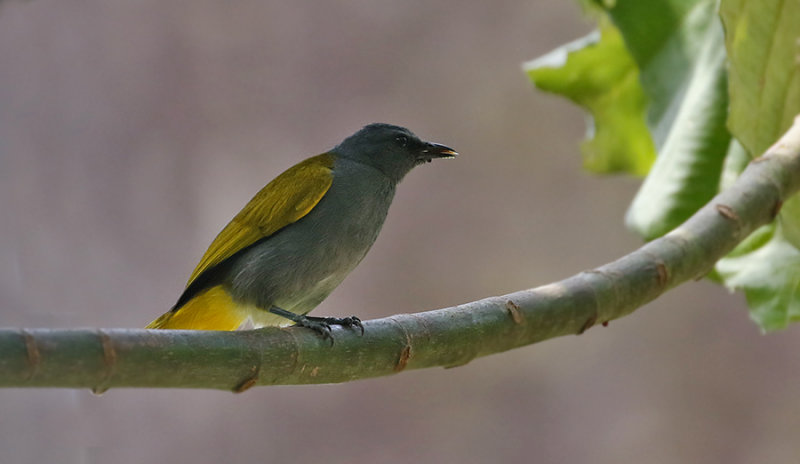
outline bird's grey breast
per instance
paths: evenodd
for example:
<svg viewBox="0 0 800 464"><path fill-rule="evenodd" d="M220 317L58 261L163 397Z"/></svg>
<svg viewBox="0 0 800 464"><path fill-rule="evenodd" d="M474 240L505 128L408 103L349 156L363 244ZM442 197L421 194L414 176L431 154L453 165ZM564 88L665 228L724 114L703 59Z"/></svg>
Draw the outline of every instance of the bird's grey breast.
<svg viewBox="0 0 800 464"><path fill-rule="evenodd" d="M255 245L240 257L233 269L231 287L235 298L265 309L273 305L301 314L308 312L321 302L346 276L360 262L374 242L384 222L395 191L395 184L374 168L352 161L339 158L334 165L334 178L330 189L315 207L305 216Z"/></svg>

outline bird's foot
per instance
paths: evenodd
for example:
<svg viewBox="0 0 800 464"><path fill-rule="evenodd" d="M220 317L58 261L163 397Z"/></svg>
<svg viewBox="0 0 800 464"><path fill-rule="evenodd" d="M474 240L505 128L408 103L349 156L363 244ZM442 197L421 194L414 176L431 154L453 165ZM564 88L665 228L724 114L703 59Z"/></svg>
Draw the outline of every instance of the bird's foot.
<svg viewBox="0 0 800 464"><path fill-rule="evenodd" d="M318 333L324 339L328 339L331 341L331 345L333 345L334 341L330 324L324 321L318 321L306 316L301 316L295 321L295 326L304 327L308 328Z"/></svg>
<svg viewBox="0 0 800 464"><path fill-rule="evenodd" d="M329 339L332 346L334 343L334 339L332 335L331 325L339 325L348 328L358 327L363 335L364 329L361 321L358 317L352 316L340 318L336 317L323 317L301 316L294 321L296 326L305 327L313 330L319 334L325 339Z"/></svg>
<svg viewBox="0 0 800 464"><path fill-rule="evenodd" d="M357 327L363 336L364 332L364 328L361 319L355 316L341 317L322 317L304 316L307 321L311 321L311 323L320 323L328 327L328 331L330 332L330 325L337 325L348 328Z"/></svg>
<svg viewBox="0 0 800 464"><path fill-rule="evenodd" d="M294 322L296 326L305 327L315 331L325 339L330 339L332 345L334 341L332 334L331 325L339 325L343 327L350 328L356 327L361 330L361 335L365 334L362 322L358 317L354 316L345 317L341 318L337 317L318 317L299 315L273 306L269 311L273 313L286 318Z"/></svg>

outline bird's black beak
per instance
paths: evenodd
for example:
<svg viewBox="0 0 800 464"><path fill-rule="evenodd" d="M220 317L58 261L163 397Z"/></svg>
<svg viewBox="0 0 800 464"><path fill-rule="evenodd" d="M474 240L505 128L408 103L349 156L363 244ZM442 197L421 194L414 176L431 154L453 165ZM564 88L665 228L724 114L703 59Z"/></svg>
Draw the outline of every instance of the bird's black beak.
<svg viewBox="0 0 800 464"><path fill-rule="evenodd" d="M430 162L433 158L453 158L459 154L453 149L441 144L429 142L425 142L425 144L417 160Z"/></svg>

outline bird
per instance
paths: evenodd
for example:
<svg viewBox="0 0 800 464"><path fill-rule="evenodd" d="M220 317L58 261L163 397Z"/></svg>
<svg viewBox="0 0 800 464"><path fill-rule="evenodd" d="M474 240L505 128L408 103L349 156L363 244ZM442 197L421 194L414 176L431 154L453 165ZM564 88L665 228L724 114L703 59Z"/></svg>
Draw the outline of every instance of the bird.
<svg viewBox="0 0 800 464"><path fill-rule="evenodd" d="M445 145L424 141L404 127L383 123L373 123L365 126L328 151L300 162L282 173L260 190L215 238L192 272L185 288L173 307L145 327L152 329L231 330L253 327L296 325L309 328L332 341L332 324L365 331L359 317L314 317L306 315L324 300L362 260L375 241L383 225L398 184L414 167L432 160L457 157L458 153Z"/></svg>

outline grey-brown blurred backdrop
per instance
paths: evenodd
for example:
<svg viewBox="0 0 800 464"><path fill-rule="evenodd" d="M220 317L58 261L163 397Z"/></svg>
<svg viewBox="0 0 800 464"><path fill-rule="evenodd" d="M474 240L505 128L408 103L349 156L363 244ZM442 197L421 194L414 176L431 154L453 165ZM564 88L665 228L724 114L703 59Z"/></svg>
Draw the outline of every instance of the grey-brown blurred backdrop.
<svg viewBox="0 0 800 464"><path fill-rule="evenodd" d="M329 1L35 0L3 3L0 18L0 325L33 327L141 327L174 303L191 269L214 235L263 184L298 160L325 150L369 121L386 121L407 126L423 137L451 145L463 154L455 161L434 163L412 173L402 184L381 237L364 262L322 306L316 314L355 314L369 318L446 306L546 283L614 259L640 244L622 225L623 214L638 182L627 178L593 178L581 171L577 145L584 132L583 114L564 102L533 91L519 64L590 30L571 1L460 2L451 0L393 2ZM578 337L568 337L473 362L465 367L408 372L392 377L331 386L256 388L240 396L217 391L113 390L98 398L84 390L0 390L0 459L3 463L316 462L787 462L798 455L798 328L764 338L747 319L742 299L708 283L689 283L631 316Z"/></svg>

